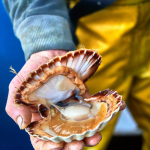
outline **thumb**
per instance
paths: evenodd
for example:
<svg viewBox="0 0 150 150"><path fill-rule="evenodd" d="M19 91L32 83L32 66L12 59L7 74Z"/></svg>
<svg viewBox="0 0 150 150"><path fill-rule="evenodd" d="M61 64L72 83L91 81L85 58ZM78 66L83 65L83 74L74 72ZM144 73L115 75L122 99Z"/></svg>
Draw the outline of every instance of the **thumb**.
<svg viewBox="0 0 150 150"><path fill-rule="evenodd" d="M10 83L9 90L8 98L6 106L6 111L9 116L19 125L20 129L24 129L25 128L30 124L31 120L32 114L29 107L25 105L21 104L16 104L14 100L14 94L16 91L15 87L18 87L18 84L20 84L19 81L18 83L16 79L15 81L13 81Z"/></svg>
<svg viewBox="0 0 150 150"><path fill-rule="evenodd" d="M32 115L29 108L27 106L20 104L22 105L18 104L11 104L11 105L7 103L6 107L6 111L9 116L17 123L20 128L20 129L24 129L25 128L30 124Z"/></svg>
<svg viewBox="0 0 150 150"><path fill-rule="evenodd" d="M15 94L10 93L8 97L8 98L6 106L6 111L9 116L19 125L20 129L24 129L25 128L30 124L31 120L32 114L28 106L26 106L22 104L15 104L13 96Z"/></svg>

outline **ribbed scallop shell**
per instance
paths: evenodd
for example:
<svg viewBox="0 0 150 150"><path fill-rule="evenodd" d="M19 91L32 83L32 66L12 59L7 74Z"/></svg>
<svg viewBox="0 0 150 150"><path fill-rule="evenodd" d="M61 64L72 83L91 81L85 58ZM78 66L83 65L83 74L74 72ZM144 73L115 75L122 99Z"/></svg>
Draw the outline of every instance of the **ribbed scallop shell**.
<svg viewBox="0 0 150 150"><path fill-rule="evenodd" d="M86 81L94 74L101 62L101 57L96 51L92 50L78 50L76 51L67 53L66 55L62 56L58 56L53 59L52 59L47 63L43 64L36 70L30 73L26 80L22 82L18 90L17 90L14 98L16 103L30 104L32 103L28 100L27 95L35 90L39 87L41 86L53 77L57 75L62 75L68 77L80 90L80 95L84 93L85 91L85 87L82 83Z"/></svg>
<svg viewBox="0 0 150 150"><path fill-rule="evenodd" d="M63 141L67 142L71 142L73 140L81 140L85 138L83 137L90 137L94 135L97 132L103 129L108 122L114 117L119 110L121 105L122 98L116 91L107 89L108 90L101 91L98 93L94 95L87 99L84 99L85 101L102 102L106 103L109 108L107 111L106 117L101 121L98 123L94 122L94 120L93 120L90 122L91 126L90 125L91 129L89 129L79 134L72 134L69 136L57 136L57 135L53 137L47 134L43 133L43 131L39 129L39 127L38 125L42 124L42 120L39 120L41 121L31 123L26 129L26 130L29 134L39 138L39 139L46 140L50 140L57 143ZM66 127L69 131L69 125L68 127L66 123L65 125ZM82 123L79 123L79 129L82 125ZM36 134L39 133L41 134Z"/></svg>
<svg viewBox="0 0 150 150"><path fill-rule="evenodd" d="M69 142L73 140L81 140L85 137L89 137L95 134L96 132L101 130L106 124L119 110L121 103L121 96L116 93L118 92L111 90L106 90L98 93L94 95L87 99L82 100L85 103L90 103L93 107L97 103L102 103L103 107L97 112L101 111L102 115L100 116L100 120L95 120L91 120L91 125L87 127L86 124L89 124L89 122L83 121L76 125L77 130L73 130L73 134L66 134L70 132L66 127L70 125L74 126L72 122L66 122L63 120L62 130L63 128L65 130L60 133L65 132L61 136L54 133L51 134L55 136L52 136L48 134L39 127L43 125L45 130L47 130L46 122L50 123L51 120L48 118L50 115L50 111L51 103L55 103L69 99L76 94L80 97L85 93L86 89L84 83L94 74L101 62L101 57L96 51L83 49L84 50L79 50L72 52L70 52L63 56L58 56L52 59L47 63L43 64L36 70L30 73L27 79L23 81L16 93L14 97L16 103L21 103L27 105L33 105L38 107L40 115L44 118L39 121L31 123L26 129L27 132L32 135L44 140L50 140L56 142L64 141ZM60 89L59 93L54 92L56 89ZM66 82L59 82L63 79ZM38 95L43 96L39 98ZM58 117L59 113L55 115ZM103 115L104 111L106 115ZM79 127L83 125L83 128Z"/></svg>

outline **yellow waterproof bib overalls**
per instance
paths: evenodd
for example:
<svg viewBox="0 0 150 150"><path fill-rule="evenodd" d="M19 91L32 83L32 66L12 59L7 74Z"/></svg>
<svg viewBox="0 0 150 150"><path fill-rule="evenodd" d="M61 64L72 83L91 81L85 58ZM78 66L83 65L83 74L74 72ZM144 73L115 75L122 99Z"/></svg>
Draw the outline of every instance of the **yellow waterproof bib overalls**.
<svg viewBox="0 0 150 150"><path fill-rule="evenodd" d="M81 45L83 45L88 49L99 49L97 50L102 56L102 63L99 68L95 75L87 82L89 89L92 94L96 93L101 90L107 89L108 88L116 90L123 96L123 99L127 104L135 119L139 126L143 131L143 143L142 150L150 150L150 0L119 0L107 8L106 8L81 18L78 22L76 33L77 36ZM105 150L112 135L116 123L119 115L112 119L108 125L101 131L102 135L102 140L97 146L90 148L84 148L87 150Z"/></svg>

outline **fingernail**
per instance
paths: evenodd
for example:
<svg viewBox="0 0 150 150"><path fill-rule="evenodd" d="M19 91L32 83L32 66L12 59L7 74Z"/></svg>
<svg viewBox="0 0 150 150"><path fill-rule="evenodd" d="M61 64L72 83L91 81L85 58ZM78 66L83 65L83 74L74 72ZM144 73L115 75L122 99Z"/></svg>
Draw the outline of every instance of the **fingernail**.
<svg viewBox="0 0 150 150"><path fill-rule="evenodd" d="M19 124L20 130L22 127L23 120L21 116L18 116L17 121L18 126Z"/></svg>

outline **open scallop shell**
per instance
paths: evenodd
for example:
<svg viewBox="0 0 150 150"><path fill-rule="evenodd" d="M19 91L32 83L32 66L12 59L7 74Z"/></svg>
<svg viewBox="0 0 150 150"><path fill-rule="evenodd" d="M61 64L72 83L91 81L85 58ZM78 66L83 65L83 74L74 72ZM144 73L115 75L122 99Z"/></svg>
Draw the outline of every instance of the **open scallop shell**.
<svg viewBox="0 0 150 150"><path fill-rule="evenodd" d="M107 123L119 110L121 103L121 96L116 93L118 92L111 90L105 90L94 95L89 98L84 98L83 96L86 90L84 83L94 74L101 62L101 57L96 51L92 50L79 50L72 52L70 52L63 56L58 56L51 60L47 63L41 65L38 69L33 72L31 72L27 79L21 84L14 97L16 103L22 103L26 105L32 105L37 106L40 114L43 119L32 123L25 129L29 134L37 137L44 140L50 140L54 142L58 142L62 141L69 142L73 140L81 140L85 137L89 137L95 134L96 132L101 130Z"/></svg>

